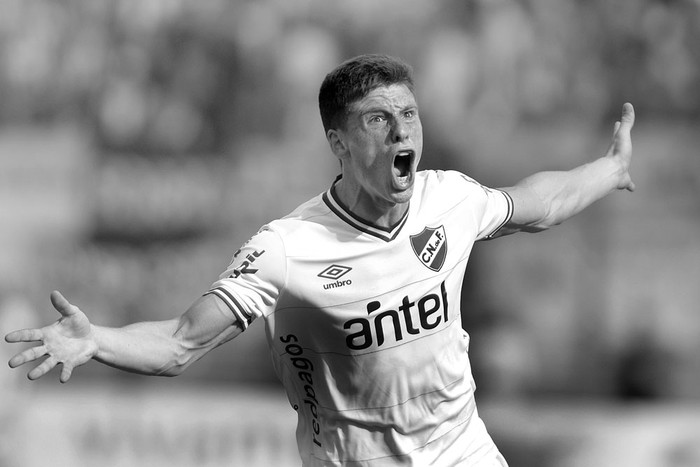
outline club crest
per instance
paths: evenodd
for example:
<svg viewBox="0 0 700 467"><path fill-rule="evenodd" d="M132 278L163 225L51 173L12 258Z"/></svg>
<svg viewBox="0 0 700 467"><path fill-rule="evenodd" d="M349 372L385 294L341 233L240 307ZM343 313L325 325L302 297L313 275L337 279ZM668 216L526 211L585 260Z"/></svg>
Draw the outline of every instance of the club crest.
<svg viewBox="0 0 700 467"><path fill-rule="evenodd" d="M414 252L418 258L425 266L434 271L439 271L442 267L445 261L447 250L446 236L444 226L440 226L436 228L426 228L419 234L410 236L410 241Z"/></svg>

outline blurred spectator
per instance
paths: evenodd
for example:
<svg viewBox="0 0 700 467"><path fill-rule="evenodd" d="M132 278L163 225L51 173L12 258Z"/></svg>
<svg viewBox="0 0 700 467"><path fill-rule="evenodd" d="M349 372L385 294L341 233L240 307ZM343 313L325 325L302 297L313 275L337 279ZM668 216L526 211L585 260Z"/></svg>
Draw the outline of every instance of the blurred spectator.
<svg viewBox="0 0 700 467"><path fill-rule="evenodd" d="M529 395L540 375L536 349L522 322L506 312L491 310L481 312L480 317L469 321L470 345L470 355L474 375L480 397L504 399L516 399Z"/></svg>
<svg viewBox="0 0 700 467"><path fill-rule="evenodd" d="M651 329L645 329L634 333L629 342L620 353L617 365L616 388L617 395L627 401L640 401L657 400L663 398L672 392L668 386L673 383L672 372L673 357L671 353L662 347Z"/></svg>

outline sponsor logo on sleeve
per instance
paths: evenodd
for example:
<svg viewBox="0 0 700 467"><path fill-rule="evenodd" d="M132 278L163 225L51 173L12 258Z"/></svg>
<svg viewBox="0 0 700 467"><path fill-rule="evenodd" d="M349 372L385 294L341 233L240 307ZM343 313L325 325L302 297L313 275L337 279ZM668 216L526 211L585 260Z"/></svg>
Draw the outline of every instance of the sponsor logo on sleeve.
<svg viewBox="0 0 700 467"><path fill-rule="evenodd" d="M261 251L254 250L252 253L246 255L246 256L242 263L231 272L233 273L229 275L229 278L236 278L243 274L254 274L258 272L258 268L254 267L255 260L265 253L265 250ZM234 258L236 258L240 254L241 250L239 250L235 253Z"/></svg>

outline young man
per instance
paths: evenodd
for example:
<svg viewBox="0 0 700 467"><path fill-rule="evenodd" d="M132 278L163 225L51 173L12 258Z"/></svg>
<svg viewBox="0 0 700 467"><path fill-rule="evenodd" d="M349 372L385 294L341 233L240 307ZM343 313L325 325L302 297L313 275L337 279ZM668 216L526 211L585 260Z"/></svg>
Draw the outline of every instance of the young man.
<svg viewBox="0 0 700 467"><path fill-rule="evenodd" d="M234 338L256 318L263 318L275 369L298 416L297 441L304 465L506 466L477 413L468 354L469 337L461 328L459 293L473 242L522 231L540 231L556 225L612 191L635 188L629 176L633 107L625 103L621 120L615 125L613 141L605 156L571 171L538 173L509 188L488 189L460 172L416 170L422 154L422 129L410 68L400 60L380 55L364 55L345 62L325 77L318 100L329 146L341 164L341 175L330 188L283 218L269 223L233 255L233 261L217 282L180 317L168 321L139 323L116 329L92 325L84 313L55 291L50 300L63 317L49 327L10 332L7 342L41 342L9 360L11 368L47 356L46 360L27 374L33 381L62 363L61 382L67 382L74 368L92 359L128 371L154 375L177 375L212 349Z"/></svg>

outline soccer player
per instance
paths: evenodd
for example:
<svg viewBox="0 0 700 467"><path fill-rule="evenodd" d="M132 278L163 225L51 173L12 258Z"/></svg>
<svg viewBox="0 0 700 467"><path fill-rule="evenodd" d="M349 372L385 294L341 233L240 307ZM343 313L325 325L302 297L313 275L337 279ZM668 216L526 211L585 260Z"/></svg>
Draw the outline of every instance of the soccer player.
<svg viewBox="0 0 700 467"><path fill-rule="evenodd" d="M410 67L399 59L381 55L363 55L343 63L326 76L319 93L320 112L330 149L340 162L341 174L329 188L284 217L266 225L234 254L231 263L216 282L179 317L167 321L135 323L120 329L92 325L84 313L55 290L49 297L62 318L47 327L15 331L6 336L7 342L40 342L10 359L11 368L47 357L27 375L33 381L61 363L60 382L67 382L74 368L92 359L128 371L153 375L176 375L214 348L238 336L254 319L263 318L275 369L298 416L297 441L303 465L507 466L477 413L468 353L469 335L461 328L460 289L473 243L521 231L541 231L558 224L614 190L635 188L629 174L634 113L631 104L623 105L621 121L615 124L612 144L604 156L570 171L537 173L508 188L490 189L459 172L434 170L416 171L422 154L422 126Z"/></svg>

